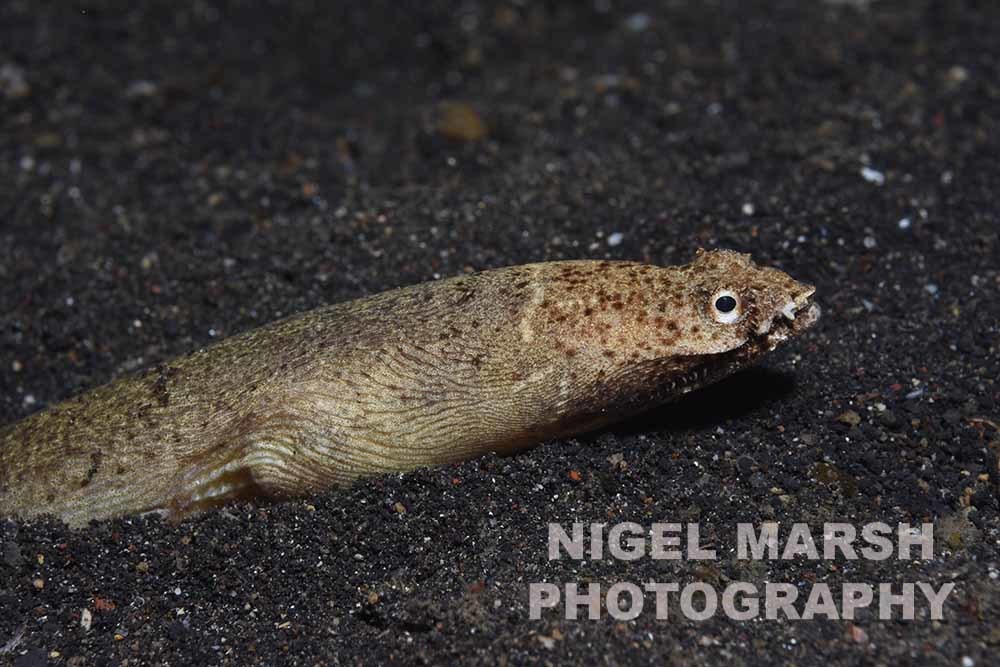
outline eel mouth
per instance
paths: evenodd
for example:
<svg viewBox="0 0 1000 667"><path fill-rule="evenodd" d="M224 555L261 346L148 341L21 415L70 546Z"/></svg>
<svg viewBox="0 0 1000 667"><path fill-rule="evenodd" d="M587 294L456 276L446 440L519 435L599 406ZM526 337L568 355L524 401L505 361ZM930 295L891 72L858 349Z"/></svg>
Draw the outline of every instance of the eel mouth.
<svg viewBox="0 0 1000 667"><path fill-rule="evenodd" d="M816 323L820 317L821 309L812 299L816 289L809 286L787 302L784 306L770 317L762 321L756 331L757 337L761 344L768 350L773 350L784 341L801 333Z"/></svg>

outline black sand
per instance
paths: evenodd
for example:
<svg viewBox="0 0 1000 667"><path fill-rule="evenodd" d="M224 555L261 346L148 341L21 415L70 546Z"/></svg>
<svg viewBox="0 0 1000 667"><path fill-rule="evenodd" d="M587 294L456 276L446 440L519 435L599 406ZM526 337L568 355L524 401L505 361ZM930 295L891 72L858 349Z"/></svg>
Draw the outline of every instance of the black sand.
<svg viewBox="0 0 1000 667"><path fill-rule="evenodd" d="M1000 454L1000 250L995 189L1000 177L1000 9L992 2L828 2L618 3L404 3L374 0L336 11L217 3L43 2L11 0L0 6L0 423L10 422L85 389L298 310L466 270L555 258L606 257L685 263L699 246L738 248L816 284L825 315L815 329L753 370L678 404L588 438L547 444L522 455L379 479L301 502L220 512L173 527L154 520L122 519L75 533L48 521L4 525L0 558L0 663L41 664L605 663L990 664L1000 653L998 458ZM852 621L685 620L675 603L669 620L657 620L651 597L637 620L566 621L556 610L528 620L529 582L649 582L796 582L805 596L815 583L955 583L939 622L920 603L913 621L881 620L870 610ZM932 561L745 561L731 553L736 522L934 522L936 542ZM720 555L717 561L547 561L547 523L697 521ZM440 102L468 103L489 127L481 142L443 137Z"/></svg>

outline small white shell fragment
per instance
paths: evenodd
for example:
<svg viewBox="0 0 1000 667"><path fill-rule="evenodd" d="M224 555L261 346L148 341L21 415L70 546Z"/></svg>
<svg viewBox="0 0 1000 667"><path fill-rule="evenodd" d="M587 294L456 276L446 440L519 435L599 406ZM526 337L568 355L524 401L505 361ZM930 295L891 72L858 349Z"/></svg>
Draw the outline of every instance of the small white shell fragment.
<svg viewBox="0 0 1000 667"><path fill-rule="evenodd" d="M885 182L885 174L869 167L863 167L860 171L861 176L868 182L878 185L883 185Z"/></svg>

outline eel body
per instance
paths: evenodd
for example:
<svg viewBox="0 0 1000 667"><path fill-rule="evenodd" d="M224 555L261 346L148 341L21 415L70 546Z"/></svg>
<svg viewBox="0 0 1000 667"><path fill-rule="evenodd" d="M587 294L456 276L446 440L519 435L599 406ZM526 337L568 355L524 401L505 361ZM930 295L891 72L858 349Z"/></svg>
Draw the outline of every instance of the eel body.
<svg viewBox="0 0 1000 667"><path fill-rule="evenodd" d="M29 517L51 513L73 527L110 517L156 510L175 519L238 499L295 497L346 484L360 477L458 461L491 451L510 453L545 440L580 433L661 404L745 366L816 321L820 310L810 301L814 289L773 268L755 266L748 256L728 251L700 252L689 265L670 267L611 261L558 261L505 268L403 288L298 314L87 392L0 429L0 516Z"/></svg>

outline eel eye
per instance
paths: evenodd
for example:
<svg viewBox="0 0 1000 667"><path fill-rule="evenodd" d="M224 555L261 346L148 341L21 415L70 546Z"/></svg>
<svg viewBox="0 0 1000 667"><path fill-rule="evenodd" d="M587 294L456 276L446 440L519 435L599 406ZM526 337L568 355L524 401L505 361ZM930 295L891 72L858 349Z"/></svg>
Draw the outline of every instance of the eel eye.
<svg viewBox="0 0 1000 667"><path fill-rule="evenodd" d="M735 322L740 318L741 312L739 300L736 294L732 291L723 289L718 291L712 298L714 318L720 323L727 324Z"/></svg>

